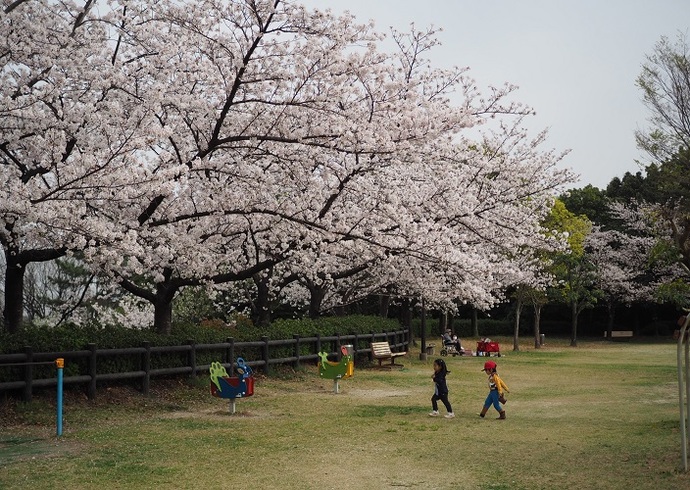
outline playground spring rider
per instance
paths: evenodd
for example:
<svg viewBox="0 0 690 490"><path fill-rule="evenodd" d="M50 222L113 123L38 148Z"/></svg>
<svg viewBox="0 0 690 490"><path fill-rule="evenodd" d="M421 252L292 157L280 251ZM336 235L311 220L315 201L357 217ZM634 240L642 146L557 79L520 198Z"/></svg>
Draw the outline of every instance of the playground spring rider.
<svg viewBox="0 0 690 490"><path fill-rule="evenodd" d="M235 414L235 402L236 398L248 397L253 395L254 389L254 383L253 372L250 366L245 363L244 359L240 357L236 363L237 365L236 370L239 376L229 376L226 370L220 362L213 362L210 367L211 389L211 394L219 398L230 399L230 413Z"/></svg>
<svg viewBox="0 0 690 490"><path fill-rule="evenodd" d="M334 393L339 393L339 380L342 379L352 377L354 373L353 346L351 345L342 345L341 350L342 356L339 362L328 361L328 352L319 352L318 354L320 358L319 365L319 373L320 377L334 380Z"/></svg>

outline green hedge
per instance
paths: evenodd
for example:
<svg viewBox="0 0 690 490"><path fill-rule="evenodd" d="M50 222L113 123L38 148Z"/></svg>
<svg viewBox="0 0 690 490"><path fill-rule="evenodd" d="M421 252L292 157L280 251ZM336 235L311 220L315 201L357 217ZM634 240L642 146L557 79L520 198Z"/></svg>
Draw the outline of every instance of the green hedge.
<svg viewBox="0 0 690 490"><path fill-rule="evenodd" d="M230 337L236 342L257 341L266 335L270 340L291 339L295 334L304 337L361 334L396 330L400 328L396 320L367 316L349 316L345 317L326 317L314 320L307 319L293 320L277 320L267 328L257 328L247 321L239 321L232 326L211 322L201 325L174 325L171 335L161 335L148 329L133 329L111 326L104 327L68 325L52 328L28 325L15 335L0 331L0 354L24 352L25 346L31 346L34 353L85 350L91 342L101 349L140 347L147 341L152 346L188 345L190 341L196 344L213 344L225 342ZM98 372L103 373L134 371L140 369L140 355L120 355L99 359ZM155 369L188 365L185 353L154 353L151 357L151 367ZM65 364L65 376L87 373L87 359ZM219 352L198 352L196 362L200 365L219 360ZM237 348L234 354L249 360L260 358L260 348L246 348L241 351ZM294 354L294 347L272 347L271 358L290 357ZM15 379L20 375L20 368L7 368L0 370L0 381ZM54 368L47 366L35 366L35 377L49 377ZM309 345L301 347L301 355L311 354ZM331 346L323 345L324 350L330 350ZM357 348L364 348L364 341Z"/></svg>

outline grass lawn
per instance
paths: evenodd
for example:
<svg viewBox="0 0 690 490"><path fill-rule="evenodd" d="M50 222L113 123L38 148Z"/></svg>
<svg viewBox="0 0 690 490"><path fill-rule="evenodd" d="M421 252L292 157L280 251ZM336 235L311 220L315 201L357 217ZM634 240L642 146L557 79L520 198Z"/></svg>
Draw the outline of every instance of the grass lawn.
<svg viewBox="0 0 690 490"><path fill-rule="evenodd" d="M226 489L230 488L269 489L415 488L426 489L625 489L690 488L690 475L681 471L676 352L673 341L647 343L640 339L629 342L582 341L572 349L565 340L549 339L542 349L534 350L530 339L524 339L519 352L511 352L512 339L498 339L504 352L497 369L511 390L506 406L507 420L499 421L493 407L484 420L477 417L487 392L486 375L480 371L486 358L464 357L448 358L450 399L457 418L428 418L433 385L431 380L433 356L420 362L418 348L401 360L405 368L389 370L358 366L353 377L340 382L340 393L334 393L332 381L320 379L315 366L266 378L258 376L253 397L237 400L237 414L230 415L228 401L210 397L208 377L193 383L151 382L155 393L147 398L132 389L118 388L98 392L97 401L89 402L80 392L70 390L65 393L64 434L56 438L54 394L44 394L28 405L7 400L0 407L0 489L57 488L82 489Z"/></svg>

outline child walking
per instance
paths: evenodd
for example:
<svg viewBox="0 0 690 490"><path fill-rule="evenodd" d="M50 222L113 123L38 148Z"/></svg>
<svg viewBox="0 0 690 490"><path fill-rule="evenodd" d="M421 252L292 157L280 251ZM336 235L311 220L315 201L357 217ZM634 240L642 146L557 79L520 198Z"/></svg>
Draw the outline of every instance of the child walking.
<svg viewBox="0 0 690 490"><path fill-rule="evenodd" d="M504 392L509 392L507 385L503 382L496 371L497 364L493 361L485 362L483 371L488 375L489 393L485 401L481 413L478 415L483 418L492 404L499 413L498 419L502 420L506 419L506 414L500 402L505 403Z"/></svg>
<svg viewBox="0 0 690 490"><path fill-rule="evenodd" d="M431 399L432 405L432 411L428 415L434 417L439 416L438 405L438 400L440 400L444 405L448 412L445 416L445 418L454 418L455 416L448 398L448 389L446 381L446 375L451 372L448 370L445 361L441 359L436 359L433 364L434 373L432 379L435 385L435 392Z"/></svg>

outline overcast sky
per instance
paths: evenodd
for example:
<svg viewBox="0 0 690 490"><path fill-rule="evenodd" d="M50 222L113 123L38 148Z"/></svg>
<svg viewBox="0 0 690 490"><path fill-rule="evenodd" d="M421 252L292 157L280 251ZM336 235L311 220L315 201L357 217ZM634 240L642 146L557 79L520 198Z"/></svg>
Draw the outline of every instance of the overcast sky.
<svg viewBox="0 0 690 490"><path fill-rule="evenodd" d="M406 31L412 22L420 29L432 24L445 30L438 35L443 44L431 54L433 64L440 67L467 66L480 87L508 82L520 86L515 99L533 107L537 113L528 126L534 132L549 127L548 147L558 150L572 150L562 164L581 176L575 187L584 187L587 183L603 189L615 177L640 170L636 162L646 157L635 147L634 130L646 127L648 113L641 101L641 92L634 84L645 58L663 35L676 40L679 32L690 34L690 0L316 0L303 0L308 7L330 8L335 12L348 10L363 22L373 18L378 29L387 31L390 26Z"/></svg>

